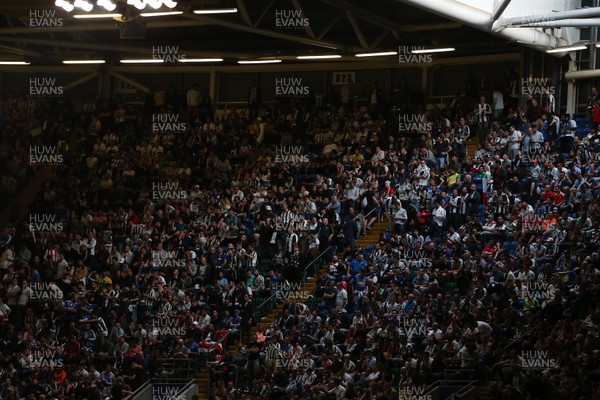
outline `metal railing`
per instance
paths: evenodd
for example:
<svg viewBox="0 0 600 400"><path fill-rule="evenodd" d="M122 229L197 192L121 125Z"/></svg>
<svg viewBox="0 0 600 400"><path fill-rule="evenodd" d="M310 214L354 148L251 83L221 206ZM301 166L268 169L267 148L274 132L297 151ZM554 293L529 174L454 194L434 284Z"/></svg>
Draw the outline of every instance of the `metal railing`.
<svg viewBox="0 0 600 400"><path fill-rule="evenodd" d="M196 378L151 378L145 382L132 393L124 397L124 400L131 400L135 399L139 396L150 387L155 384L165 384L172 383L185 385L178 391L178 394L190 388L191 385L195 384Z"/></svg>
<svg viewBox="0 0 600 400"><path fill-rule="evenodd" d="M471 382L464 386L456 392L446 399L447 400L456 400L461 398L465 396L476 388L477 381L471 381Z"/></svg>
<svg viewBox="0 0 600 400"><path fill-rule="evenodd" d="M257 324L263 316L266 315L265 308L269 308L269 312L277 302L277 291L272 294L254 309L254 317ZM322 259L324 255L330 251L332 246L325 250L321 253L314 259L304 268L302 277L303 283L302 287L305 292L308 275L308 269L310 268Z"/></svg>
<svg viewBox="0 0 600 400"><path fill-rule="evenodd" d="M331 245L321 253L314 259L304 268L303 275L303 292L306 293L306 285L308 281L308 274L309 268L310 268L318 262L321 263L323 257L323 256L331 251L332 245ZM319 267L323 265L321 264L316 269L317 274L319 270Z"/></svg>
<svg viewBox="0 0 600 400"><path fill-rule="evenodd" d="M132 393L124 398L124 400L127 400L132 399L146 389L148 385L152 384L152 380L154 379L150 379L145 382Z"/></svg>
<svg viewBox="0 0 600 400"><path fill-rule="evenodd" d="M261 319L268 313L263 310L268 306L272 306L269 310L273 308L273 305L277 303L276 293L274 293L259 305L256 307L253 313L254 314L254 318L257 324L259 323Z"/></svg>
<svg viewBox="0 0 600 400"><path fill-rule="evenodd" d="M222 344L225 339L227 339L232 330L227 330L227 332L218 340L209 347L207 351L209 351L215 348L217 345Z"/></svg>
<svg viewBox="0 0 600 400"><path fill-rule="evenodd" d="M195 390L197 393L198 388L196 383L195 380L191 380L193 381L188 382L184 387L179 390L175 397L175 399L184 399L189 398L190 395L186 396L186 392L192 392L192 394Z"/></svg>
<svg viewBox="0 0 600 400"><path fill-rule="evenodd" d="M380 206L375 208L370 211L365 215L364 214L365 222L366 222L368 217L374 212L377 211L377 212L381 211L382 207L381 204ZM378 213L377 230L380 231L381 218L381 214ZM366 229L366 227L364 228ZM366 234L366 230L365 231Z"/></svg>
<svg viewBox="0 0 600 400"><path fill-rule="evenodd" d="M220 366L225 365L229 369L234 369L234 385L236 388L240 386L238 385L239 379L239 368L236 364L229 362L225 363L214 363L209 365L207 384L207 393L212 393L212 385L214 378L213 373L216 373L215 369Z"/></svg>
<svg viewBox="0 0 600 400"><path fill-rule="evenodd" d="M440 398L440 396L433 396L433 393L437 390L443 387L448 387L457 386L462 384L466 384L456 392L443 400L456 400L466 395L477 387L477 380L437 380L424 388L423 393L417 396L423 399ZM401 393L403 384L399 384L398 389L399 393Z"/></svg>
<svg viewBox="0 0 600 400"><path fill-rule="evenodd" d="M526 337L529 336L542 325L542 321L526 331L518 338L511 340L504 348L504 350L508 350L511 347L516 343Z"/></svg>

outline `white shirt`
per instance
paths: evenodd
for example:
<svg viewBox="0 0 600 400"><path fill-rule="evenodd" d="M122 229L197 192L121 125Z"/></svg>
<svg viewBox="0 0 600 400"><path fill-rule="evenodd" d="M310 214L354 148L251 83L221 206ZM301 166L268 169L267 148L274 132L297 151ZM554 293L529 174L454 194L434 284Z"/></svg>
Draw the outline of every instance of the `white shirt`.
<svg viewBox="0 0 600 400"><path fill-rule="evenodd" d="M494 110L497 110L504 109L504 107L503 94L499 91L494 91L492 96L493 100L493 106Z"/></svg>
<svg viewBox="0 0 600 400"><path fill-rule="evenodd" d="M95 255L96 239L92 237L91 239L87 238L86 238L82 240L82 244L84 244L88 250L90 255L94 256Z"/></svg>
<svg viewBox="0 0 600 400"><path fill-rule="evenodd" d="M491 111L489 104L485 103L481 104L481 103L477 105L477 110L478 122L483 123L481 122L486 122L488 121L488 117L486 113L486 111Z"/></svg>
<svg viewBox="0 0 600 400"><path fill-rule="evenodd" d="M399 209L395 212L394 217L397 222L406 222L407 218L407 214L406 209L402 208L400 209Z"/></svg>
<svg viewBox="0 0 600 400"><path fill-rule="evenodd" d="M422 186L427 186L430 175L430 168L425 164L420 164L416 169L416 176L419 177L419 185Z"/></svg>
<svg viewBox="0 0 600 400"><path fill-rule="evenodd" d="M188 90L187 95L187 102L188 106L193 107L198 106L200 97L200 91L192 88Z"/></svg>
<svg viewBox="0 0 600 400"><path fill-rule="evenodd" d="M346 305L348 299L348 295L346 290L342 288L342 289L338 291L336 298L336 308L339 310L343 309Z"/></svg>
<svg viewBox="0 0 600 400"><path fill-rule="evenodd" d="M443 223L446 217L446 210L440 206L438 208L433 211L433 214L434 220L439 226L443 226Z"/></svg>
<svg viewBox="0 0 600 400"><path fill-rule="evenodd" d="M520 148L521 142L522 137L523 137L521 132L517 130L516 130L510 135L509 140L510 144L509 145L510 149L514 149L517 150Z"/></svg>

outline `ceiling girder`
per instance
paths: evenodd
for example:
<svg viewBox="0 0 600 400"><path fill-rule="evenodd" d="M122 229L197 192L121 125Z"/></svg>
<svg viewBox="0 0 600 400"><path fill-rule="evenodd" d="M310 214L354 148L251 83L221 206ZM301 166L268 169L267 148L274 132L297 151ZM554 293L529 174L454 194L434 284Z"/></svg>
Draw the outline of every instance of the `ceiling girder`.
<svg viewBox="0 0 600 400"><path fill-rule="evenodd" d="M300 14L302 18L306 18L305 12L304 11L301 7L298 1L299 0L292 0L292 3L296 11L300 12ZM304 26L304 29L306 33L310 38L315 39L316 39L315 35L309 23L308 25Z"/></svg>
<svg viewBox="0 0 600 400"><path fill-rule="evenodd" d="M401 25L387 19L383 18L375 13L363 8L343 0L319 0L322 2L329 5L340 9L346 11L350 11L354 13L357 17L381 27L383 27L392 30L396 30L401 31L402 26Z"/></svg>
<svg viewBox="0 0 600 400"><path fill-rule="evenodd" d="M253 24L252 23L247 10L243 1L244 0L236 0L236 4L241 16L243 20L246 25L250 26Z"/></svg>
<svg viewBox="0 0 600 400"><path fill-rule="evenodd" d="M343 50L341 49L346 49L350 51L363 51L367 48L362 48L354 46L347 46L344 44L332 42L328 42L321 40L298 36L285 33L272 31L265 29L255 27L251 27L213 17L202 15L198 15L186 13L182 15L186 18L214 25L225 27L231 29L278 39L291 41L319 47Z"/></svg>
<svg viewBox="0 0 600 400"><path fill-rule="evenodd" d="M382 41L387 37L390 32L389 30L385 30L377 37L369 47L371 49L377 48Z"/></svg>
<svg viewBox="0 0 600 400"><path fill-rule="evenodd" d="M346 10L345 14L361 46L365 48L369 48L369 46L365 37L353 15L351 11L347 10Z"/></svg>
<svg viewBox="0 0 600 400"><path fill-rule="evenodd" d="M323 29L317 38L320 40L326 35L329 31L339 20L342 16L342 13L338 13Z"/></svg>
<svg viewBox="0 0 600 400"><path fill-rule="evenodd" d="M276 0L271 0L263 10L253 25L255 27L259 26L258 25L262 20L265 16L269 10L273 5L275 1Z"/></svg>

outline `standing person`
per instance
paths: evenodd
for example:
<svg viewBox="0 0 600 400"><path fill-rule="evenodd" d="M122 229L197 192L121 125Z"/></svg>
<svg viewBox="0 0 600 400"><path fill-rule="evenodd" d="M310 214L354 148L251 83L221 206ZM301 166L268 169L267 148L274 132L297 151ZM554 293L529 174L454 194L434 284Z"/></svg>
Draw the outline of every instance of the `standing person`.
<svg viewBox="0 0 600 400"><path fill-rule="evenodd" d="M594 107L595 106L599 105L600 101L600 93L594 85L591 89L591 93L589 97L588 96L587 112L587 116L589 123L590 121L590 126L594 126L593 123L593 119L594 115L593 111Z"/></svg>
<svg viewBox="0 0 600 400"><path fill-rule="evenodd" d="M187 92L186 97L187 106L191 109L197 109L200 103L201 95L200 91L198 87L198 84L194 84Z"/></svg>
<svg viewBox="0 0 600 400"><path fill-rule="evenodd" d="M559 117L552 112L551 111L548 115L548 126L547 130L550 142L551 141L559 142L558 141L558 135L559 129L561 122Z"/></svg>
<svg viewBox="0 0 600 400"><path fill-rule="evenodd" d="M154 90L153 94L154 106L156 111L158 111L163 107L165 107L166 101L166 92L162 86L158 85L156 89Z"/></svg>
<svg viewBox="0 0 600 400"><path fill-rule="evenodd" d="M467 150L466 143L471 136L470 127L466 123L464 116L459 119L459 124L455 127L454 132L456 143L456 151L457 155L461 158L466 156L466 148Z"/></svg>
<svg viewBox="0 0 600 400"><path fill-rule="evenodd" d="M300 281L302 277L301 260L300 245L296 244L293 249L293 251L289 258L288 271L286 278L292 282L296 282ZM312 276L312 271L308 271L308 276Z"/></svg>
<svg viewBox="0 0 600 400"><path fill-rule="evenodd" d="M485 102L485 96L481 96L477 105L474 110L476 114L477 118L477 135L480 147L484 147L487 133L489 126L489 117L492 113L491 106Z"/></svg>
<svg viewBox="0 0 600 400"><path fill-rule="evenodd" d="M328 261L330 260L334 253L330 248L334 234L334 228L333 224L330 224L328 218L324 217L323 218L318 232L318 236L320 244L319 252L322 253L326 250L330 250L325 254L325 260Z"/></svg>
<svg viewBox="0 0 600 400"><path fill-rule="evenodd" d="M353 249L356 245L356 241L360 232L359 231L359 226L357 222L354 207L349 207L347 217L342 228L342 232L346 246L348 246Z"/></svg>
<svg viewBox="0 0 600 400"><path fill-rule="evenodd" d="M530 101L530 103L526 113L526 116L529 123L534 123L540 119L541 117L545 112L544 110L534 97Z"/></svg>
<svg viewBox="0 0 600 400"><path fill-rule="evenodd" d="M379 211L374 211L381 206L376 194L377 192L377 184L375 181L369 189L363 193L363 213L366 218L364 230L372 230L371 225L378 219L379 215Z"/></svg>
<svg viewBox="0 0 600 400"><path fill-rule="evenodd" d="M417 185L421 190L425 188L428 184L430 177L430 168L427 166L425 158L421 159L419 165L415 169L415 178L418 179Z"/></svg>
<svg viewBox="0 0 600 400"><path fill-rule="evenodd" d="M16 322L18 326L23 326L27 306L31 297L32 290L29 286L29 281L26 279L22 279L22 288L18 300L16 311Z"/></svg>
<svg viewBox="0 0 600 400"><path fill-rule="evenodd" d="M336 296L336 310L339 312L345 309L347 305L348 301L348 294L345 288L344 287L342 282L337 282L337 288L338 290Z"/></svg>
<svg viewBox="0 0 600 400"><path fill-rule="evenodd" d="M556 112L555 111L555 106L554 87L551 81L548 82L548 87L546 91L543 96L545 95L544 109L547 114Z"/></svg>
<svg viewBox="0 0 600 400"><path fill-rule="evenodd" d="M394 232L398 234L403 233L401 232L406 232L408 217L407 211L403 207L401 202L397 200L396 205L396 209L394 215Z"/></svg>
<svg viewBox="0 0 600 400"><path fill-rule="evenodd" d="M516 129L514 125L510 125L509 130L510 134L509 139L509 156L512 161L514 161L519 151L520 151L521 143L523 139L523 134Z"/></svg>
<svg viewBox="0 0 600 400"><path fill-rule="evenodd" d="M375 118L378 114L381 101L381 93L375 80L373 80L371 84L371 89L369 97L369 111L371 118Z"/></svg>
<svg viewBox="0 0 600 400"><path fill-rule="evenodd" d="M562 119L560 127L560 135L559 139L560 143L560 148L562 153L569 153L573 148L574 137L577 127L575 120L571 119L570 114L565 114Z"/></svg>
<svg viewBox="0 0 600 400"><path fill-rule="evenodd" d="M481 195L477 189L476 184L471 184L469 193L466 200L467 204L467 214L473 217L477 217L479 206L481 203Z"/></svg>
<svg viewBox="0 0 600 400"><path fill-rule="evenodd" d="M446 221L446 216L447 214L445 209L443 208L438 200L434 200L434 208L432 212L433 218L430 225L430 236L434 238L440 238L443 232L444 225Z"/></svg>
<svg viewBox="0 0 600 400"><path fill-rule="evenodd" d="M353 96L354 92L354 87L353 82L350 78L347 83L342 87L341 92L341 98L342 106L347 112L350 108L350 102Z"/></svg>
<svg viewBox="0 0 600 400"><path fill-rule="evenodd" d="M504 96L501 91L497 88L496 88L492 95L493 103L493 108L492 119L498 119L503 115L504 111Z"/></svg>
<svg viewBox="0 0 600 400"><path fill-rule="evenodd" d="M17 306L20 296L22 290L18 283L18 279L16 277L11 280L11 282L8 286L6 293L8 298L6 303L11 310L16 310ZM11 322L17 323L18 312L11 313Z"/></svg>
<svg viewBox="0 0 600 400"><path fill-rule="evenodd" d="M314 108L319 110L323 107L324 103L324 99L325 95L323 86L321 84L313 94L313 96Z"/></svg>
<svg viewBox="0 0 600 400"><path fill-rule="evenodd" d="M248 99L249 119L253 119L258 116L258 112L261 102L261 91L256 82L254 82L254 85L249 89L248 94Z"/></svg>

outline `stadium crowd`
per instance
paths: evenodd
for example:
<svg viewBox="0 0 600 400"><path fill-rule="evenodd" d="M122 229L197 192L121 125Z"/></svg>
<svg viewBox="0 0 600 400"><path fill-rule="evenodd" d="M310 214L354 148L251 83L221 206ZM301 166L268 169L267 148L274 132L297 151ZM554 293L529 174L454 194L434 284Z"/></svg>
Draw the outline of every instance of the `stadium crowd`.
<svg viewBox="0 0 600 400"><path fill-rule="evenodd" d="M593 119L589 131L579 137L573 118L553 114L553 101L529 96L526 109L504 106L500 95L459 97L444 107L425 104L403 84L398 99L387 99L374 82L366 105L353 104L350 86L340 94L260 108L252 98L259 115L250 119L244 111L217 116L195 86L182 98L158 88L142 109L100 100L77 112L64 100L51 115L40 102L29 102L29 112L40 119L40 134L23 141L61 143L64 160L31 206L26 220L4 230L0 243L0 399L124 399L149 379L173 376L161 361L166 358L210 359L214 399L253 397L268 399L385 399L410 398L431 383L444 379L490 381L490 399L597 399L600 362L598 291L600 196L599 137ZM271 325L250 337L250 327L256 324L256 300L273 296L285 305ZM383 225L379 242L361 249L357 238ZM299 293L306 266L309 277L318 273L316 293ZM242 339L234 354L226 351L229 342ZM467 143L477 137L477 153L469 154ZM397 121L421 120L425 125L403 125ZM15 120L20 108L5 109Z"/></svg>

